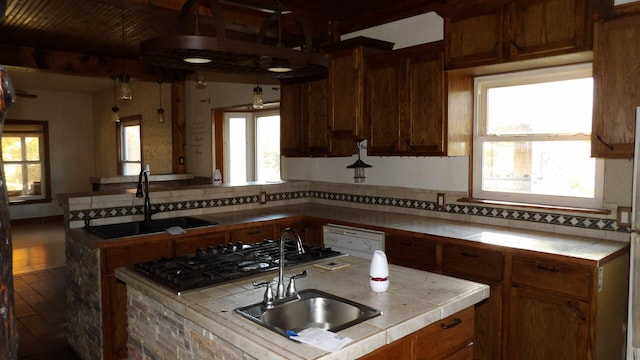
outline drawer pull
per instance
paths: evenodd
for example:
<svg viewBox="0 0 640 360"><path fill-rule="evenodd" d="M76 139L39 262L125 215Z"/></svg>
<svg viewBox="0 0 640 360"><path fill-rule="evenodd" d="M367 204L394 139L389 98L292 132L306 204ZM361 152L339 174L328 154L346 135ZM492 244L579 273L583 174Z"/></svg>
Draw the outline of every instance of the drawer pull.
<svg viewBox="0 0 640 360"><path fill-rule="evenodd" d="M461 324L462 322L462 320L458 318L454 318L452 322L449 324L442 324L439 326L443 329L450 329L455 327Z"/></svg>
<svg viewBox="0 0 640 360"><path fill-rule="evenodd" d="M466 252L462 252L461 255L466 257L473 258L479 258L479 255L477 254L471 254Z"/></svg>
<svg viewBox="0 0 640 360"><path fill-rule="evenodd" d="M582 314L580 310L576 307L572 301L569 301L567 302L569 307L580 320L585 321L586 321L586 318L584 314Z"/></svg>
<svg viewBox="0 0 640 360"><path fill-rule="evenodd" d="M556 273L560 271L560 268L555 266L548 266L540 264L538 264L537 267L538 269L551 272L555 272Z"/></svg>
<svg viewBox="0 0 640 360"><path fill-rule="evenodd" d="M400 242L401 245L411 247L416 247L415 243L404 242Z"/></svg>

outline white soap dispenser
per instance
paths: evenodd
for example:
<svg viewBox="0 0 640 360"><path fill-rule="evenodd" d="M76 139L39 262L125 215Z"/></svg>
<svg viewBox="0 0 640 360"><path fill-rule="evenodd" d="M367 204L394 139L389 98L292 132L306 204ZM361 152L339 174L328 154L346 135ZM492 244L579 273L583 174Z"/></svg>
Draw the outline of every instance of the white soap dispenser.
<svg viewBox="0 0 640 360"><path fill-rule="evenodd" d="M220 169L215 169L214 173L213 174L213 184L214 186L218 186L222 184L222 175Z"/></svg>
<svg viewBox="0 0 640 360"><path fill-rule="evenodd" d="M386 255L382 250L376 250L373 255L370 268L370 285L372 290L376 292L384 292L388 290L389 284L389 274L388 263Z"/></svg>

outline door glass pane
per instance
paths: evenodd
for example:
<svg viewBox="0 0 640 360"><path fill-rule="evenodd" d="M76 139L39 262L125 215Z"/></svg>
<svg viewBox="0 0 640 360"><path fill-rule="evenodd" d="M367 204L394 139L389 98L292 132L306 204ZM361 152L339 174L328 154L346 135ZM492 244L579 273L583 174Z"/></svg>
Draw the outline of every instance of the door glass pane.
<svg viewBox="0 0 640 360"><path fill-rule="evenodd" d="M280 180L280 116L277 115L270 116L258 117L257 122L257 134L256 155L257 181L276 181Z"/></svg>
<svg viewBox="0 0 640 360"><path fill-rule="evenodd" d="M233 117L229 119L229 170L229 183L241 183L247 181L247 173L246 168L247 154L246 150L247 146L246 139L246 119L244 118Z"/></svg>
<svg viewBox="0 0 640 360"><path fill-rule="evenodd" d="M123 160L128 161L141 161L140 129L139 124L134 126L126 126L123 131Z"/></svg>
<svg viewBox="0 0 640 360"><path fill-rule="evenodd" d="M127 162L123 163L123 173L126 174L139 174L141 171L141 163L136 163Z"/></svg>

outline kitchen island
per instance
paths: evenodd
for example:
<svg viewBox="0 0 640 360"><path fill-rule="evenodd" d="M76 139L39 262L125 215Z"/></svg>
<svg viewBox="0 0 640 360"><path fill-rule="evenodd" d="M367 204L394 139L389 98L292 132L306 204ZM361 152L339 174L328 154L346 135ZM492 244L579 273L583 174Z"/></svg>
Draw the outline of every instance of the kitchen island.
<svg viewBox="0 0 640 360"><path fill-rule="evenodd" d="M297 281L298 290L314 288L373 307L381 311L381 315L338 332L354 340L336 352L327 352L312 346L292 341L252 322L233 312L234 308L262 301L264 288L253 288L252 281L272 280L277 274L272 273L187 293L179 296L141 276L130 268L121 268L116 271L116 277L127 284L129 336L129 359L153 358L182 359L214 358L301 359L356 359L402 339L428 326L466 309L472 313L473 305L489 297L489 286L483 284L390 264L390 287L387 292L377 293L371 291L369 284L369 260L346 256L338 259L349 266L334 270L326 270L310 264L289 268L285 272L290 275L307 269L308 276ZM461 348L468 348L474 339L462 339Z"/></svg>

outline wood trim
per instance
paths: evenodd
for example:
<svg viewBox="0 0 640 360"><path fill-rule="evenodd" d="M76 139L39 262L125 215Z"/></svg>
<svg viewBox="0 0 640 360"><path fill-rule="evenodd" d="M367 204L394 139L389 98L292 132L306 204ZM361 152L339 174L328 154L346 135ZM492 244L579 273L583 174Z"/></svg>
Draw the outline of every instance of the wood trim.
<svg viewBox="0 0 640 360"><path fill-rule="evenodd" d="M22 225L29 225L49 223L63 223L64 221L63 215L53 215L49 216L39 217L20 219L15 219L11 220L11 226Z"/></svg>
<svg viewBox="0 0 640 360"><path fill-rule="evenodd" d="M212 119L211 119L213 127L213 142L214 154L213 169L220 169L221 173L224 174L224 139L223 135L224 129L224 110L219 109L215 110L212 110L211 115Z"/></svg>
<svg viewBox="0 0 640 360"><path fill-rule="evenodd" d="M186 99L185 86L184 82L171 82L171 129L172 137L172 172L175 174L182 174L186 173L186 146L187 142L186 135Z"/></svg>

